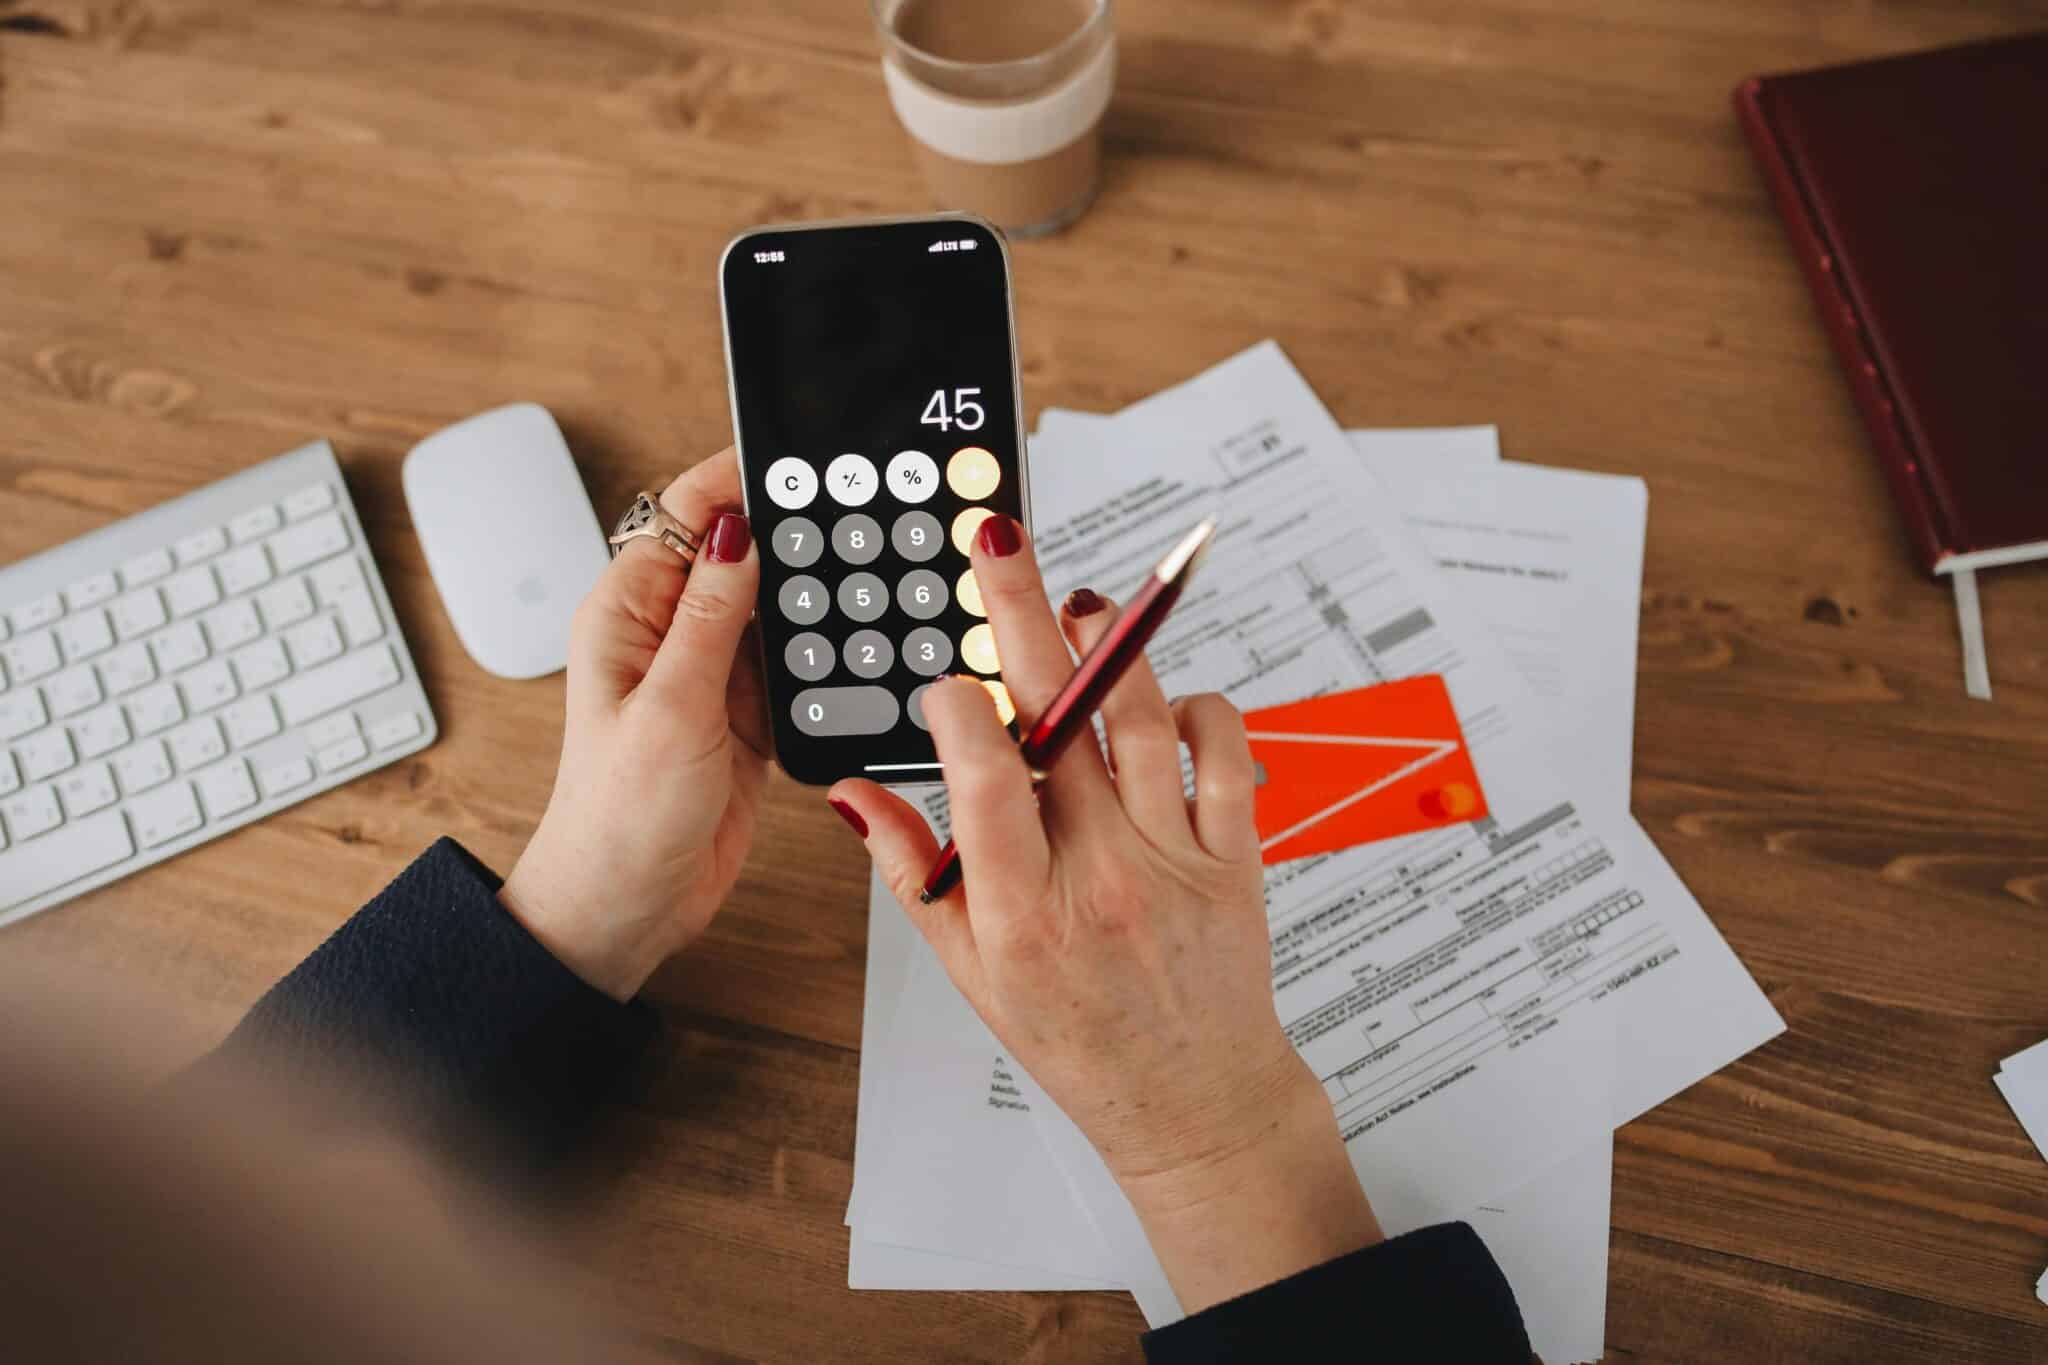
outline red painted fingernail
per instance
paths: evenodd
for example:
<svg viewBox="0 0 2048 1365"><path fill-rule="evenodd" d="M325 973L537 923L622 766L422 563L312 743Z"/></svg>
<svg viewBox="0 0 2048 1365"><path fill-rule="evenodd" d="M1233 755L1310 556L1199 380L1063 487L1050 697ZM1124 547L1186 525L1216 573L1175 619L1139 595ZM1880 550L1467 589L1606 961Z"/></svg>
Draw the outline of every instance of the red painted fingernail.
<svg viewBox="0 0 2048 1365"><path fill-rule="evenodd" d="M743 514L727 512L720 515L714 525L709 538L708 552L710 560L717 563L737 563L745 558L751 543L750 531L747 520Z"/></svg>
<svg viewBox="0 0 2048 1365"><path fill-rule="evenodd" d="M1105 602L1101 596L1091 589L1084 587L1075 590L1069 595L1064 604L1064 610L1069 616L1079 618L1095 614L1104 608Z"/></svg>
<svg viewBox="0 0 2048 1365"><path fill-rule="evenodd" d="M858 811L845 801L837 798L828 798L828 803L832 809L838 813L860 838L865 839L868 834L868 826Z"/></svg>
<svg viewBox="0 0 2048 1365"><path fill-rule="evenodd" d="M977 532L976 539L983 552L993 557L1008 557L1018 552L1022 545L1021 526L1013 519L997 513L985 519Z"/></svg>

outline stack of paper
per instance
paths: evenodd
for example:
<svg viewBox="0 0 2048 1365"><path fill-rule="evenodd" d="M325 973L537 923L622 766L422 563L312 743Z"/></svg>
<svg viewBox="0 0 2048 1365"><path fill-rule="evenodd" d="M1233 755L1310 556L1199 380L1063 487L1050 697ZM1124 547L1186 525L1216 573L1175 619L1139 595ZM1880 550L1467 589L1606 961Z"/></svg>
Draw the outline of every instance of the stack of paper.
<svg viewBox="0 0 2048 1365"><path fill-rule="evenodd" d="M1221 518L1209 561L1148 652L1169 695L1217 689L1248 709L1421 673L1444 674L1490 799L1488 820L1270 867L1266 881L1277 1005L1293 1041L1324 1082L1359 1177L1389 1235L1454 1217L1475 1225L1513 1282L1537 1350L1549 1361L1596 1359L1603 1349L1612 1130L1783 1030L1782 1022L1628 811L1637 616L1647 495L1640 480L1502 463L1492 428L1343 433L1275 344L1266 343L1113 417L1047 411L1030 450L1035 545L1053 600L1084 584L1124 599L1177 534L1206 514ZM1091 1148L974 1016L880 884L872 888L849 1282L855 1288L1129 1289L1155 1326L1181 1314L1135 1218ZM932 791L925 809L943 827L943 792Z"/></svg>
<svg viewBox="0 0 2048 1365"><path fill-rule="evenodd" d="M2005 1059L1993 1080L2028 1136L2042 1156L2048 1157L2048 1040ZM2048 1270L2037 1280L2037 1297L2048 1304Z"/></svg>

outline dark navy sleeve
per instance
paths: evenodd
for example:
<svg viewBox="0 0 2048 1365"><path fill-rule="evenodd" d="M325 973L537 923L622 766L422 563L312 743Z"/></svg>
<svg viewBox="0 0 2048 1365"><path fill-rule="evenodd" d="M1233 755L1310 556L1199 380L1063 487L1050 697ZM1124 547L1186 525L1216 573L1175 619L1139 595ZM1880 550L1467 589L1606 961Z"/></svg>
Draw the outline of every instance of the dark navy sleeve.
<svg viewBox="0 0 2048 1365"><path fill-rule="evenodd" d="M1311 1268L1144 1335L1142 1342L1149 1365L1239 1365L1246 1362L1368 1361L1389 1363L1411 1361L1505 1362L1528 1365L1532 1351L1511 1289L1486 1247L1470 1226L1461 1222L1425 1227Z"/></svg>
<svg viewBox="0 0 2048 1365"><path fill-rule="evenodd" d="M258 1001L220 1048L198 1068L254 1071L287 1080L338 1074L398 1111L425 1117L442 1135L484 1145L492 1157L521 1168L546 1163L574 1144L602 1104L628 1082L659 1029L653 1009L642 1002L620 1004L582 982L524 930L496 899L502 881L457 843L443 837Z"/></svg>

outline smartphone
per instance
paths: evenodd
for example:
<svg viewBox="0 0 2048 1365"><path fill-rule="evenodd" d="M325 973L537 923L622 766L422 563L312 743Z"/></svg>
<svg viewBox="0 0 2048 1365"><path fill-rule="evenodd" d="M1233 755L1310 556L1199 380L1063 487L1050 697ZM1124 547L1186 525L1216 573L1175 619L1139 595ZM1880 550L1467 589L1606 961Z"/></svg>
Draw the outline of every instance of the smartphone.
<svg viewBox="0 0 2048 1365"><path fill-rule="evenodd" d="M967 553L981 521L997 513L1025 522L1029 504L1007 250L999 230L970 216L950 215L766 228L742 234L725 249L719 274L729 383L747 510L762 564L758 624L776 757L793 779L818 785L856 774L891 784L935 781L942 773L922 711L923 691L942 674L964 673L983 681L1006 724L1015 718Z"/></svg>

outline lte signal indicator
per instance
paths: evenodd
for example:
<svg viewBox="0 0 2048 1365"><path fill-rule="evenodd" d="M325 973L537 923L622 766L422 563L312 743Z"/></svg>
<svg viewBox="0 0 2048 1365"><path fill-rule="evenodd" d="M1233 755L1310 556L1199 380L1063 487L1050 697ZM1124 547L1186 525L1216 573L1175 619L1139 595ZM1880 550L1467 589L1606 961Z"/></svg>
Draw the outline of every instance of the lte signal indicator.
<svg viewBox="0 0 2048 1365"><path fill-rule="evenodd" d="M978 241L974 239L944 239L933 242L927 249L929 254L958 251L970 251L978 248Z"/></svg>

